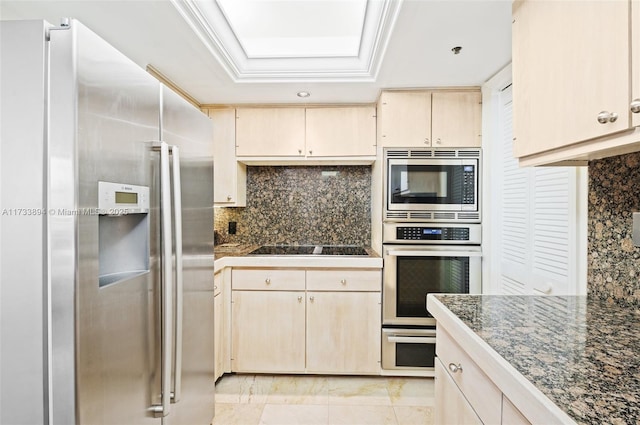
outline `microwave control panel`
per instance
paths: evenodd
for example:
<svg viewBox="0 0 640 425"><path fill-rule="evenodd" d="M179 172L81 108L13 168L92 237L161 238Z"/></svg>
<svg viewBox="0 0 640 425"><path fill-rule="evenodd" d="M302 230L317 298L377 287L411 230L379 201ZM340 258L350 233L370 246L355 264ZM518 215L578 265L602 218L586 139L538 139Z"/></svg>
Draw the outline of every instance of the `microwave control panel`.
<svg viewBox="0 0 640 425"><path fill-rule="evenodd" d="M472 165L464 165L463 172L462 198L462 204L475 204L475 194L476 190L475 179L475 167Z"/></svg>

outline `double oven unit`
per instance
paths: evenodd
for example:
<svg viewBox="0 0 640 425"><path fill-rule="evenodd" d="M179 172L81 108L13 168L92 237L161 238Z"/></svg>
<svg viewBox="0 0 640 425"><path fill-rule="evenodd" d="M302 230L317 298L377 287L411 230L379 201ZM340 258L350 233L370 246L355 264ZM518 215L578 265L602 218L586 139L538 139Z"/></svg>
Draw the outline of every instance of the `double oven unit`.
<svg viewBox="0 0 640 425"><path fill-rule="evenodd" d="M435 357L435 319L426 311L426 294L431 293L481 293L481 219L480 200L481 150L477 148L420 148L412 149L386 148L384 152L385 172L385 201L383 231L383 251L384 265L383 282L382 369L394 374L403 371L409 374L418 372L428 375L433 373Z"/></svg>

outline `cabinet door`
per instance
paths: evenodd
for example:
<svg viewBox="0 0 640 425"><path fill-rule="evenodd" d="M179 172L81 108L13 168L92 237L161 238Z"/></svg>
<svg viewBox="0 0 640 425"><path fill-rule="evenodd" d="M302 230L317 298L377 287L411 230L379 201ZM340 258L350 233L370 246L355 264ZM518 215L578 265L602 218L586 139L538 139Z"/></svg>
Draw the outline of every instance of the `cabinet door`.
<svg viewBox="0 0 640 425"><path fill-rule="evenodd" d="M317 373L378 374L380 370L381 339L380 335L381 323L380 292L307 292L307 372Z"/></svg>
<svg viewBox="0 0 640 425"><path fill-rule="evenodd" d="M305 108L237 108L236 113L236 156L254 156L258 157L271 156L303 156L305 144Z"/></svg>
<svg viewBox="0 0 640 425"><path fill-rule="evenodd" d="M304 292L282 291L232 291L232 370L236 372L281 373L302 373L305 369L305 309Z"/></svg>
<svg viewBox="0 0 640 425"><path fill-rule="evenodd" d="M430 140L431 128L431 92L409 92L400 91L396 92L383 92L379 103L380 137L379 141L382 147L422 147L431 146Z"/></svg>
<svg viewBox="0 0 640 425"><path fill-rule="evenodd" d="M224 342L223 303L223 298L221 294L216 294L214 297L214 329L215 373L215 379L217 380L224 372Z"/></svg>
<svg viewBox="0 0 640 425"><path fill-rule="evenodd" d="M632 101L637 103L640 102L640 0L633 0L631 12L632 12L632 69ZM632 113L633 119L632 125L635 127L640 126L640 112Z"/></svg>
<svg viewBox="0 0 640 425"><path fill-rule="evenodd" d="M223 281L223 272L218 272L214 274L214 354L215 380L224 373L224 328L224 299L222 295Z"/></svg>
<svg viewBox="0 0 640 425"><path fill-rule="evenodd" d="M629 2L625 0L579 2L567 1L539 1L526 0L513 3L513 43L514 153L516 158L564 146L627 129L630 123L628 110L630 89L629 66ZM598 115L603 111L619 114L615 122L598 123Z"/></svg>
<svg viewBox="0 0 640 425"><path fill-rule="evenodd" d="M481 93L477 91L467 91L463 92L432 92L432 123L431 138L433 147L481 147Z"/></svg>
<svg viewBox="0 0 640 425"><path fill-rule="evenodd" d="M306 155L314 157L332 156L336 157L349 156L376 156L376 123L375 108L371 106L365 107L343 107L321 108L306 108Z"/></svg>
<svg viewBox="0 0 640 425"><path fill-rule="evenodd" d="M434 424L460 425L482 425L482 422L455 383L448 374L439 358L437 358L435 364L435 407ZM500 408L499 404L496 409Z"/></svg>
<svg viewBox="0 0 640 425"><path fill-rule="evenodd" d="M236 159L235 146L235 109L209 109L209 116L212 120L213 124L214 179L214 204L229 206L246 206L246 165L239 163Z"/></svg>

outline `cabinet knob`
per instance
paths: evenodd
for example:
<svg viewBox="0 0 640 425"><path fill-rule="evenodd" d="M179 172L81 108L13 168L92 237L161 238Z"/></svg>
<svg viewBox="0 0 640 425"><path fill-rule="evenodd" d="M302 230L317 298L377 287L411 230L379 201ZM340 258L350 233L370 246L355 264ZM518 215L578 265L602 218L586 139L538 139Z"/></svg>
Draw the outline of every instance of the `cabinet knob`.
<svg viewBox="0 0 640 425"><path fill-rule="evenodd" d="M457 365L453 363L449 363L448 367L451 372L454 373L461 372L461 374L463 370L460 363Z"/></svg>
<svg viewBox="0 0 640 425"><path fill-rule="evenodd" d="M425 138L424 140L424 144L429 144L429 138Z"/></svg>
<svg viewBox="0 0 640 425"><path fill-rule="evenodd" d="M630 109L632 113L640 113L640 98L637 98L632 101L630 105Z"/></svg>
<svg viewBox="0 0 640 425"><path fill-rule="evenodd" d="M227 195L227 201L231 201L232 200L232 196L231 195Z"/></svg>
<svg viewBox="0 0 640 425"><path fill-rule="evenodd" d="M346 279L343 279L339 282L343 285L346 285L347 282Z"/></svg>
<svg viewBox="0 0 640 425"><path fill-rule="evenodd" d="M309 150L309 155L312 155L312 150Z"/></svg>
<svg viewBox="0 0 640 425"><path fill-rule="evenodd" d="M441 139L439 138L436 139L436 144L439 144L437 145L441 144Z"/></svg>
<svg viewBox="0 0 640 425"><path fill-rule="evenodd" d="M298 153L301 154L302 154L302 149L298 149Z"/></svg>
<svg viewBox="0 0 640 425"><path fill-rule="evenodd" d="M302 296L298 296L297 299L300 304L302 301Z"/></svg>
<svg viewBox="0 0 640 425"><path fill-rule="evenodd" d="M265 279L265 283L268 285L272 284L271 283L271 282L270 278L266 278L268 279Z"/></svg>
<svg viewBox="0 0 640 425"><path fill-rule="evenodd" d="M309 298L311 302L314 302L315 299L314 296L310 296L310 298Z"/></svg>
<svg viewBox="0 0 640 425"><path fill-rule="evenodd" d="M605 124L609 122L612 123L618 120L618 113L611 113L607 111L601 111L597 116L598 123Z"/></svg>

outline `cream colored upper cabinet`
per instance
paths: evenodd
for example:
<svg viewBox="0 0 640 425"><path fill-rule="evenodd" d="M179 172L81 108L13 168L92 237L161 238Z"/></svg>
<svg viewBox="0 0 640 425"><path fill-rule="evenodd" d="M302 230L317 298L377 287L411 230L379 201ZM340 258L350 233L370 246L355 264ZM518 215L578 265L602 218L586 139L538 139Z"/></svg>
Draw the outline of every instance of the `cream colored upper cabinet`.
<svg viewBox="0 0 640 425"><path fill-rule="evenodd" d="M612 134L630 128L630 55L629 0L595 1L552 1L520 0L513 3L513 46L514 156L521 157L567 147L579 142Z"/></svg>
<svg viewBox="0 0 640 425"><path fill-rule="evenodd" d="M436 91L432 93L431 120L432 147L480 147L482 142L481 131L481 112L482 106L481 93L477 91L454 92L444 91L440 92Z"/></svg>
<svg viewBox="0 0 640 425"><path fill-rule="evenodd" d="M378 106L379 134L379 144L384 147L426 147L431 146L431 91L388 91L381 94Z"/></svg>
<svg viewBox="0 0 640 425"><path fill-rule="evenodd" d="M427 91L395 91L383 92L380 98L378 110L379 136L379 144L384 147L481 147L481 94L479 90L469 90L457 91L453 90Z"/></svg>
<svg viewBox="0 0 640 425"><path fill-rule="evenodd" d="M633 115L633 121L632 125L636 127L640 126L640 0L634 0L632 3L632 71L632 99L630 107Z"/></svg>
<svg viewBox="0 0 640 425"><path fill-rule="evenodd" d="M273 156L304 156L305 142L305 108L236 108L236 156L266 157Z"/></svg>
<svg viewBox="0 0 640 425"><path fill-rule="evenodd" d="M376 155L376 115L374 106L360 106L356 107L306 108L306 156L321 157L372 156Z"/></svg>
<svg viewBox="0 0 640 425"><path fill-rule="evenodd" d="M214 204L224 206L232 206L237 207L246 206L246 166L236 161L235 142L235 128L236 122L235 109L229 108L225 109L209 109L208 114L213 123L214 183Z"/></svg>

